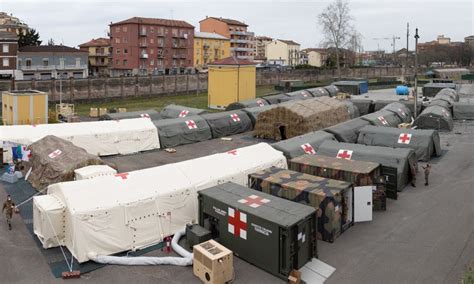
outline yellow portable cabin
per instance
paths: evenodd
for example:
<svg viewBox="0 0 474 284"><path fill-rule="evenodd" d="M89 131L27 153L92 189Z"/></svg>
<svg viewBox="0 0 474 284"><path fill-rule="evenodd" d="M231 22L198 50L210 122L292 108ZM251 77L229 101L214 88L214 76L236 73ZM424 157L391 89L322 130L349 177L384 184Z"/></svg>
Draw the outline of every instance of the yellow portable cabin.
<svg viewBox="0 0 474 284"><path fill-rule="evenodd" d="M44 92L33 90L23 90L21 91L10 91L2 92L2 121L4 125L43 124L48 123L48 94Z"/></svg>
<svg viewBox="0 0 474 284"><path fill-rule="evenodd" d="M221 109L225 109L229 104L248 100L255 99L256 95L256 67L254 63L248 60L238 59L234 57L228 57L208 64L208 104L209 108Z"/></svg>

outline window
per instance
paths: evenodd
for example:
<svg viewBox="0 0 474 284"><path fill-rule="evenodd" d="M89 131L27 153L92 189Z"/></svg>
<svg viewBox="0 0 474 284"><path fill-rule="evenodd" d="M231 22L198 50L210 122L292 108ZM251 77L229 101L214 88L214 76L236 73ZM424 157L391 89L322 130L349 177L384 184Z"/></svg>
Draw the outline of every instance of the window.
<svg viewBox="0 0 474 284"><path fill-rule="evenodd" d="M128 38L124 37L122 42L124 43L128 43Z"/></svg>
<svg viewBox="0 0 474 284"><path fill-rule="evenodd" d="M163 64L163 60L162 59L158 59L157 61L157 65L160 66L164 65Z"/></svg>
<svg viewBox="0 0 474 284"><path fill-rule="evenodd" d="M123 32L127 32L127 26L125 26L122 28Z"/></svg>
<svg viewBox="0 0 474 284"><path fill-rule="evenodd" d="M197 49L196 52L197 55L200 55L200 49Z"/></svg>
<svg viewBox="0 0 474 284"><path fill-rule="evenodd" d="M123 52L124 54L128 54L128 49L124 49Z"/></svg>
<svg viewBox="0 0 474 284"><path fill-rule="evenodd" d="M49 65L49 59L43 59L43 66L46 67Z"/></svg>
<svg viewBox="0 0 474 284"><path fill-rule="evenodd" d="M4 67L8 67L9 65L9 58L3 58L3 65Z"/></svg>
<svg viewBox="0 0 474 284"><path fill-rule="evenodd" d="M120 64L120 60L117 59L115 62L116 65L119 65Z"/></svg>
<svg viewBox="0 0 474 284"><path fill-rule="evenodd" d="M154 60L151 60L150 63L151 66L154 66Z"/></svg>
<svg viewBox="0 0 474 284"><path fill-rule="evenodd" d="M129 63L128 62L127 60L123 60L123 66L125 66Z"/></svg>
<svg viewBox="0 0 474 284"><path fill-rule="evenodd" d="M9 44L3 44L3 48L1 49L3 49L3 53L8 53L9 51Z"/></svg>
<svg viewBox="0 0 474 284"><path fill-rule="evenodd" d="M80 58L76 58L75 60L76 62L76 66L80 66L81 64L81 59Z"/></svg>
<svg viewBox="0 0 474 284"><path fill-rule="evenodd" d="M115 29L116 32L120 32L120 27L117 26Z"/></svg>
<svg viewBox="0 0 474 284"><path fill-rule="evenodd" d="M154 43L154 39L152 38L150 38L150 44L153 44Z"/></svg>
<svg viewBox="0 0 474 284"><path fill-rule="evenodd" d="M116 43L120 43L120 38L116 38L115 41Z"/></svg>
<svg viewBox="0 0 474 284"><path fill-rule="evenodd" d="M26 59L26 65L27 67L31 67L32 63L32 60L30 59Z"/></svg>
<svg viewBox="0 0 474 284"><path fill-rule="evenodd" d="M22 64L22 60L20 59L18 59L18 69L21 69Z"/></svg>
<svg viewBox="0 0 474 284"><path fill-rule="evenodd" d="M120 54L120 49L118 47L116 50L116 54Z"/></svg>
<svg viewBox="0 0 474 284"><path fill-rule="evenodd" d="M150 33L154 33L154 27L150 27Z"/></svg>
<svg viewBox="0 0 474 284"><path fill-rule="evenodd" d="M154 54L154 49L150 49L150 54Z"/></svg>

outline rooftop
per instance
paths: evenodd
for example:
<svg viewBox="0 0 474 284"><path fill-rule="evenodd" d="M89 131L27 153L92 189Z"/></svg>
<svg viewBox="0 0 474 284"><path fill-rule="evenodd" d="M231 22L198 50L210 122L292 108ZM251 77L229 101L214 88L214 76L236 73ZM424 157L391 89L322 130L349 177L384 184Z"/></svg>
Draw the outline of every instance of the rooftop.
<svg viewBox="0 0 474 284"><path fill-rule="evenodd" d="M106 38L96 38L98 39L93 39L85 43L79 45L79 47L96 47L94 46L101 47L105 47L110 45L110 39Z"/></svg>
<svg viewBox="0 0 474 284"><path fill-rule="evenodd" d="M285 43L289 45L299 45L301 44L294 42L296 41L290 40L277 39L280 41Z"/></svg>
<svg viewBox="0 0 474 284"><path fill-rule="evenodd" d="M227 18L217 17L206 17L206 19L213 19L226 23L230 25L243 26L247 27L248 25L243 22L236 20ZM202 19L201 21L203 21Z"/></svg>
<svg viewBox="0 0 474 284"><path fill-rule="evenodd" d="M56 52L77 53L88 53L75 48L74 48L62 45L51 45L53 46L45 45L41 45L39 46L26 46L21 48L19 52Z"/></svg>
<svg viewBox="0 0 474 284"><path fill-rule="evenodd" d="M194 38L200 38L217 39L228 40L228 38L223 36L216 33L206 32L195 32Z"/></svg>
<svg viewBox="0 0 474 284"><path fill-rule="evenodd" d="M209 65L255 65L255 63L251 61L243 59L239 59L235 57L227 57L213 62L208 64Z"/></svg>
<svg viewBox="0 0 474 284"><path fill-rule="evenodd" d="M329 51L325 48L308 48L301 50L304 52L315 52L322 53L326 53Z"/></svg>
<svg viewBox="0 0 474 284"><path fill-rule="evenodd" d="M184 21L178 20L163 19L157 18L132 17L126 20L120 21L115 23L111 23L110 26L118 25L123 24L138 24L157 25L173 27L190 28L194 28L194 26Z"/></svg>
<svg viewBox="0 0 474 284"><path fill-rule="evenodd" d="M16 34L14 33L2 31L0 31L0 39L17 40L18 40L18 38Z"/></svg>

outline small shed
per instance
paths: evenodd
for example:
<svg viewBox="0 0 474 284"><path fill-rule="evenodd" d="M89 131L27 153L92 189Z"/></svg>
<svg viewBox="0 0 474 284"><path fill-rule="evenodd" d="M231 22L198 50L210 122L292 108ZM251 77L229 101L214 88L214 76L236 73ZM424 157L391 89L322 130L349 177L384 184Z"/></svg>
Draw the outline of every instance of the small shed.
<svg viewBox="0 0 474 284"><path fill-rule="evenodd" d="M208 64L208 104L209 108L224 109L230 104L236 102L244 101L256 98L256 65L251 61L235 58L237 57L230 57L221 59Z"/></svg>
<svg viewBox="0 0 474 284"><path fill-rule="evenodd" d="M202 114L207 113L207 111L202 109L195 108L179 105L174 104L170 104L165 107L161 110L160 114L163 119L177 118L181 118L194 115L198 115Z"/></svg>
<svg viewBox="0 0 474 284"><path fill-rule="evenodd" d="M305 90L311 93L313 97L316 97L329 96L329 93L325 88L321 87L316 87L318 88L313 88L307 89Z"/></svg>
<svg viewBox="0 0 474 284"><path fill-rule="evenodd" d="M232 111L228 111L215 113L209 113L201 115L202 118L206 120L211 130L212 136L214 138L218 138L237 134L249 131L251 131L253 128L252 122L247 114L241 110L236 110Z"/></svg>
<svg viewBox="0 0 474 284"><path fill-rule="evenodd" d="M108 113L103 115L98 119L101 120L111 120L130 119L143 117L147 117L153 120L157 120L161 119L161 117L160 113L153 109L149 109L147 110L140 111L124 112Z"/></svg>
<svg viewBox="0 0 474 284"><path fill-rule="evenodd" d="M362 116L360 118L369 122L373 125L377 126L388 127L398 127L398 125L403 122L402 121L399 117L398 115L393 112L386 110L383 109L376 112Z"/></svg>
<svg viewBox="0 0 474 284"><path fill-rule="evenodd" d="M262 98L255 98L257 99L253 99L239 102L232 103L227 106L226 111L234 110L239 109L250 108L257 107L261 107L266 106L271 104L269 102Z"/></svg>
<svg viewBox="0 0 474 284"><path fill-rule="evenodd" d="M424 85L422 90L423 96L428 97L433 97L440 91L445 88L450 88L456 91L457 91L457 87L455 83L428 83Z"/></svg>
<svg viewBox="0 0 474 284"><path fill-rule="evenodd" d="M349 120L324 129L324 131L334 135L339 142L356 143L360 129L371 124L366 120L359 118L354 118L356 119Z"/></svg>
<svg viewBox="0 0 474 284"><path fill-rule="evenodd" d="M162 148L167 148L204 141L212 139L211 129L205 119L197 115L193 115L186 117L153 121L158 130L159 137Z"/></svg>
<svg viewBox="0 0 474 284"><path fill-rule="evenodd" d="M474 99L467 98L454 103L453 109L454 119L465 120L474 120Z"/></svg>
<svg viewBox="0 0 474 284"><path fill-rule="evenodd" d="M453 128L453 118L449 111L444 107L437 105L431 105L424 109L422 113L414 120L413 126L415 126L419 129L434 129L440 131L451 131Z"/></svg>
<svg viewBox="0 0 474 284"><path fill-rule="evenodd" d="M425 161L429 161L432 156L441 156L440 136L436 130L406 129L393 128L370 126L366 126L360 130L360 131L357 143L372 146L380 146L398 148L409 148L414 150L418 160Z"/></svg>
<svg viewBox="0 0 474 284"><path fill-rule="evenodd" d="M385 106L383 109L394 113L398 116L403 123L410 123L412 119L412 115L410 109L405 105L399 102L394 102Z"/></svg>
<svg viewBox="0 0 474 284"><path fill-rule="evenodd" d="M3 125L17 125L40 124L48 124L48 95L47 93L35 90L23 90L21 91L8 91L2 92L2 119Z"/></svg>
<svg viewBox="0 0 474 284"><path fill-rule="evenodd" d="M287 159L291 159L305 154L316 154L318 150L319 145L326 140L330 140L337 141L335 137L331 134L324 131L316 131L312 132L275 143L270 145L274 148L279 151L283 152L283 153Z"/></svg>
<svg viewBox="0 0 474 284"><path fill-rule="evenodd" d="M360 95L368 92L368 82L366 81L338 81L331 84L334 85L338 88L340 92L348 93L352 95Z"/></svg>

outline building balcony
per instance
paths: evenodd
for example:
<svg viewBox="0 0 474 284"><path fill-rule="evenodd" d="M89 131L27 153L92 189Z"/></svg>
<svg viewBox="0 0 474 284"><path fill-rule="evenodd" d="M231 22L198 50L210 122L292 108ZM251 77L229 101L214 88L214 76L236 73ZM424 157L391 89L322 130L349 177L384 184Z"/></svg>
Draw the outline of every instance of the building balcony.
<svg viewBox="0 0 474 284"><path fill-rule="evenodd" d="M230 42L233 43L245 44L249 44L253 43L253 41L248 39L230 39Z"/></svg>
<svg viewBox="0 0 474 284"><path fill-rule="evenodd" d="M107 57L111 54L107 53L97 53L93 54L90 54L90 57Z"/></svg>
<svg viewBox="0 0 474 284"><path fill-rule="evenodd" d="M243 52L247 52L254 51L254 48L242 47L231 47L230 50L233 51L239 52L239 51Z"/></svg>
<svg viewBox="0 0 474 284"><path fill-rule="evenodd" d="M149 55L148 57L148 54L144 53L141 53L140 56L141 59L148 59Z"/></svg>
<svg viewBox="0 0 474 284"><path fill-rule="evenodd" d="M165 34L160 32L157 32L156 35L158 37L165 37Z"/></svg>
<svg viewBox="0 0 474 284"><path fill-rule="evenodd" d="M253 60L254 58L253 56L243 55L237 55L237 58L240 59Z"/></svg>
<svg viewBox="0 0 474 284"><path fill-rule="evenodd" d="M140 37L141 36L147 37L145 36L147 36L147 32L142 30L139 32Z"/></svg>
<svg viewBox="0 0 474 284"><path fill-rule="evenodd" d="M146 48L147 47L147 43L140 42L139 45L141 48Z"/></svg>
<svg viewBox="0 0 474 284"><path fill-rule="evenodd" d="M241 31L230 31L230 34L233 35L237 35L252 36L253 38L254 34L253 32Z"/></svg>
<svg viewBox="0 0 474 284"><path fill-rule="evenodd" d="M164 55L163 54L159 54L158 53L157 58L164 58Z"/></svg>
<svg viewBox="0 0 474 284"><path fill-rule="evenodd" d="M96 63L92 63L89 65L96 67L104 67L108 66L108 63L106 62L94 62Z"/></svg>
<svg viewBox="0 0 474 284"><path fill-rule="evenodd" d="M81 64L83 65L58 65L38 66L20 66L19 69L23 71L43 71L62 70L72 70L87 69L89 65L85 64Z"/></svg>

